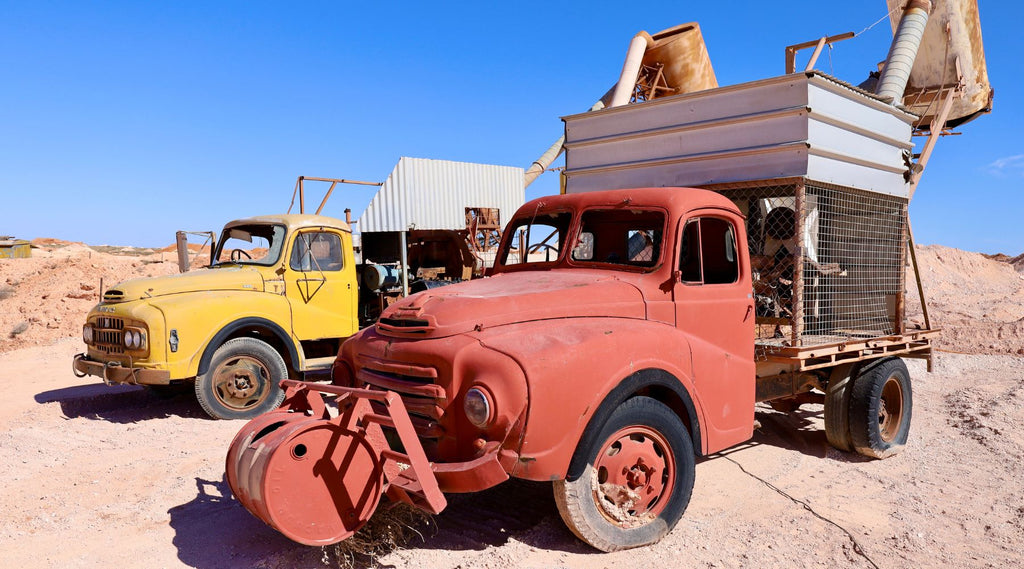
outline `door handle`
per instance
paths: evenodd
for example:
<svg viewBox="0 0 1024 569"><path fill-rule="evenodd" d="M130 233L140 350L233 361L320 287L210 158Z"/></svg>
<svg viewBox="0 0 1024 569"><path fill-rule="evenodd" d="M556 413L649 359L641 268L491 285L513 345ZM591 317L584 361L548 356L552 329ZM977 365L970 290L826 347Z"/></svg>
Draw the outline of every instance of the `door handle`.
<svg viewBox="0 0 1024 569"><path fill-rule="evenodd" d="M743 319L744 323L749 317L754 308L752 304L748 305L747 305L745 314Z"/></svg>

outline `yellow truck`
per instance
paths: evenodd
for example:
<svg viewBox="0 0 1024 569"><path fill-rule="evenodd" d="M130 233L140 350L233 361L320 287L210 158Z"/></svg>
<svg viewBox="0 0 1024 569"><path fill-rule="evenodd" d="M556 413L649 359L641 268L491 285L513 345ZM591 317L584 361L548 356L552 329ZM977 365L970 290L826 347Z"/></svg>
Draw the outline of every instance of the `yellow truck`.
<svg viewBox="0 0 1024 569"><path fill-rule="evenodd" d="M119 284L104 293L101 302L90 311L82 333L88 352L74 356L75 374L98 376L106 383L147 385L159 391L181 383L194 382L196 396L203 409L212 417L223 419L248 419L277 407L285 396L279 385L284 378L328 373L342 340L358 331L358 283L350 224L321 215L286 214L248 218L227 223L215 244L209 267L172 276L134 279Z"/></svg>

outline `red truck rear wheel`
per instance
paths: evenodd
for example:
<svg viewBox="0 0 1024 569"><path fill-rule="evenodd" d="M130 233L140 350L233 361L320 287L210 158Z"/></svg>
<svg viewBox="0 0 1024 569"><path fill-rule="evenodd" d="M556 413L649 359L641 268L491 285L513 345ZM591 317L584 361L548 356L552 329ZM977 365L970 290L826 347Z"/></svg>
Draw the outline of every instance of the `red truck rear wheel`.
<svg viewBox="0 0 1024 569"><path fill-rule="evenodd" d="M859 454L875 458L885 458L901 451L908 438L912 411L912 393L909 372L903 360L891 357L861 371L854 380L851 391L849 427L852 445Z"/></svg>
<svg viewBox="0 0 1024 569"><path fill-rule="evenodd" d="M675 526L689 502L695 475L695 459L691 439L683 423L666 405L647 397L635 397L624 402L613 412L589 449L579 449L586 454L588 461L581 476L573 480L556 481L554 485L556 504L565 523L577 536L597 549L608 552L651 544L659 540Z"/></svg>

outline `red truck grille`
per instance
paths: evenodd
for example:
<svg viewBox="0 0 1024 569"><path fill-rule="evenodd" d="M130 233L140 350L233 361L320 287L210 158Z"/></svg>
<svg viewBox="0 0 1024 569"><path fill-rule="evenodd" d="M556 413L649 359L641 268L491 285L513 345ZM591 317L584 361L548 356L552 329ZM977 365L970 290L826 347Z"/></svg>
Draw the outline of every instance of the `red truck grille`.
<svg viewBox="0 0 1024 569"><path fill-rule="evenodd" d="M447 398L444 388L434 383L438 376L436 368L388 361L371 358L361 359L361 365L356 373L356 380L374 389L393 391L400 395L419 436L430 438L440 437L443 431L437 422L443 414Z"/></svg>

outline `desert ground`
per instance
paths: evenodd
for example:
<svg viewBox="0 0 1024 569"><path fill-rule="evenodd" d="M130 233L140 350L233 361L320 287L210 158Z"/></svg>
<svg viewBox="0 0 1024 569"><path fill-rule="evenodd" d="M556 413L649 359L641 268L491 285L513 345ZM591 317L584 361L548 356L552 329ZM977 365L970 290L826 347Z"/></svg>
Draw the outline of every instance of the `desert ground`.
<svg viewBox="0 0 1024 569"><path fill-rule="evenodd" d="M37 240L30 259L0 259L0 383L7 394L0 402L0 558L4 567L36 568L107 567L282 568L355 566L452 568L599 567L1024 567L1024 290L1024 260L931 246L917 248L932 325L944 330L930 374L922 361L909 361L914 384L913 427L905 452L880 462L833 450L826 444L821 406L806 405L790 416L758 407L759 428L750 442L699 461L691 505L673 532L655 546L611 554L600 553L579 542L559 520L549 484L510 481L484 493L449 496L449 507L439 515L412 522L405 545L385 547L374 555L353 555L338 547L314 548L294 544L252 516L232 498L224 480L224 453L241 423L209 420L189 392L163 399L140 387L107 387L92 378L76 378L71 371L71 357L84 348L79 337L82 321L103 288L130 277L176 273L174 253ZM924 324L919 302L913 300L911 322Z"/></svg>

